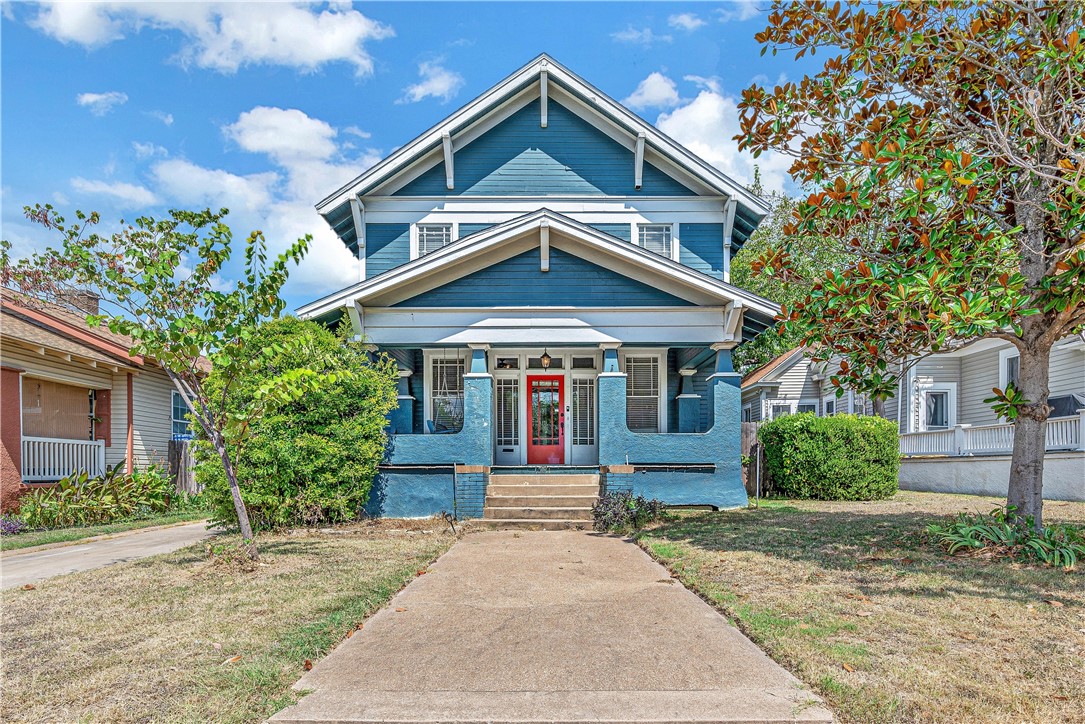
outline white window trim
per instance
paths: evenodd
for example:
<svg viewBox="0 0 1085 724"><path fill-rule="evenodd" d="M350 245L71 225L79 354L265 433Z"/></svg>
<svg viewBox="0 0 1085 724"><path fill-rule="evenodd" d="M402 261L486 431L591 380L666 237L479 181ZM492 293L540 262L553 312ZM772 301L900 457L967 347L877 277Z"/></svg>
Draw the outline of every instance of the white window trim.
<svg viewBox="0 0 1085 724"><path fill-rule="evenodd" d="M180 392L176 390L171 390L171 439L174 434L174 424L182 422L185 423L188 429L188 434L192 434L193 422L187 419L179 419L174 416L174 404L177 398L181 398L181 402L187 406Z"/></svg>
<svg viewBox="0 0 1085 724"><path fill-rule="evenodd" d="M672 222L657 222L638 220L631 223L631 240L633 244L641 248L645 248L640 243L639 231L642 226L669 226L671 235L671 246L669 258L677 262L679 261L679 250L680 246L679 237L680 224Z"/></svg>
<svg viewBox="0 0 1085 724"><path fill-rule="evenodd" d="M623 347L619 353L619 368L625 375L626 365L626 358L631 357L656 357L659 368L659 383L658 428L660 433L669 433L667 409L668 405L667 395L668 389L667 350L661 351L657 348L637 349L633 348L627 349Z"/></svg>
<svg viewBox="0 0 1085 724"><path fill-rule="evenodd" d="M928 432L927 424L926 393L931 392L948 392L947 413L947 429L951 429L957 425L957 383L929 383L919 385L917 389L919 409L919 432Z"/></svg>
<svg viewBox="0 0 1085 724"><path fill-rule="evenodd" d="M838 404L841 398L838 398L834 395L829 395L821 398L821 405L819 415L825 417L830 416L827 411L828 404L833 404L833 416L840 414Z"/></svg>
<svg viewBox="0 0 1085 724"><path fill-rule="evenodd" d="M798 406L803 405L814 406L814 415L819 415L820 408L819 399L809 399L805 398L797 401L794 408L794 413L798 414Z"/></svg>
<svg viewBox="0 0 1085 724"><path fill-rule="evenodd" d="M998 388L1005 391L1008 381L1008 377L1006 368L1006 364L1008 360L1016 358L1019 360L1020 356L1020 351L1015 347L1010 347L999 351L999 381Z"/></svg>
<svg viewBox="0 0 1085 724"><path fill-rule="evenodd" d="M742 405L742 413L740 417L740 422L753 422L753 416L752 412L753 408L753 403ZM751 419L747 420L747 415Z"/></svg>
<svg viewBox="0 0 1085 724"><path fill-rule="evenodd" d="M443 225L451 227L450 232L450 245L459 239L459 222L450 220L433 220L425 219L410 224L409 236L410 258L412 260L418 259L420 255L419 252L418 226L438 226Z"/></svg>
<svg viewBox="0 0 1085 724"><path fill-rule="evenodd" d="M459 359L464 361L465 376L470 370L469 350L456 350L423 350L424 363L423 388L423 434L431 434L424 422L434 420L432 412L433 382L433 376L432 363L434 359Z"/></svg>

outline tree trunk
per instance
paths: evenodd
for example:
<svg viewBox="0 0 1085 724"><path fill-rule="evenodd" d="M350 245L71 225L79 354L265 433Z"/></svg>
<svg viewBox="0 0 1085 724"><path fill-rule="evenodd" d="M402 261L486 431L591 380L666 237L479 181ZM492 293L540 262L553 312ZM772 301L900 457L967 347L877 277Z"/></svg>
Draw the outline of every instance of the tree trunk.
<svg viewBox="0 0 1085 724"><path fill-rule="evenodd" d="M234 467L230 458L225 443L217 435L213 442L216 450L219 454L228 482L236 513L238 517L240 530L246 550L251 560L258 560L258 553L246 507L241 495Z"/></svg>
<svg viewBox="0 0 1085 724"><path fill-rule="evenodd" d="M1034 528L1038 531L1042 529L1042 481L1046 442L1046 423L1050 410L1047 404L1049 389L1049 366L1051 345L1039 341L1037 345L1021 350L1017 388L1028 402L1019 407L1014 427L1013 447L1008 488L1007 504L1015 508L1015 514L1023 521L1027 518L1032 518Z"/></svg>

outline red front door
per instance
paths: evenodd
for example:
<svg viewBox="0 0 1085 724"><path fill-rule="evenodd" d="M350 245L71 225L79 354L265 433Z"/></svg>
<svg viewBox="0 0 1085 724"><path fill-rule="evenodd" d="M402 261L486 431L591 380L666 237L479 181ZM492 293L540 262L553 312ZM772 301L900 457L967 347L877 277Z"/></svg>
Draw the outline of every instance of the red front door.
<svg viewBox="0 0 1085 724"><path fill-rule="evenodd" d="M528 435L527 458L528 464L562 464L564 460L564 379L562 375L527 376L528 396Z"/></svg>

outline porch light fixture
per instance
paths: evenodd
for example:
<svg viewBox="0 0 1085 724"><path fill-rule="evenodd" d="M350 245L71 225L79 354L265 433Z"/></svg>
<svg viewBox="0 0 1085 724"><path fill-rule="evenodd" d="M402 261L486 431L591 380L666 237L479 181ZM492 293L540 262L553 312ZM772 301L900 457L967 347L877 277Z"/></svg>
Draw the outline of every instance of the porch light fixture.
<svg viewBox="0 0 1085 724"><path fill-rule="evenodd" d="M552 360L551 356L547 354L545 347L544 352L540 359L540 362L543 369L549 369Z"/></svg>

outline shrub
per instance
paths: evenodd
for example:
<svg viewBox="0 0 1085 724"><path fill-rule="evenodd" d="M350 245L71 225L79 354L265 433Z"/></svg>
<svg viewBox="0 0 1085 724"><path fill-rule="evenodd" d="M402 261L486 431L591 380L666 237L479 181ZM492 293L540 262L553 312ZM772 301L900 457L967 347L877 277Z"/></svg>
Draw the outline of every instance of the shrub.
<svg viewBox="0 0 1085 724"><path fill-rule="evenodd" d="M243 418L259 386L286 370L306 368L321 372L348 370L352 372L296 401L266 411L261 418L244 419L249 429L243 446L237 451L236 466L239 486L254 530L335 523L359 518L386 448L386 415L396 404L396 377L394 363L386 358L371 364L363 346L314 322L285 317L260 326L244 349L251 358L249 371L235 378L225 405L229 413ZM238 524L225 474L208 442L196 440L196 460L209 463L196 466L196 474L214 522L232 528ZM206 383L213 395L223 385L213 370ZM263 350L282 350L268 356Z"/></svg>
<svg viewBox="0 0 1085 724"><path fill-rule="evenodd" d="M634 496L631 491L605 492L592 507L592 512L595 531L626 531L632 529L639 529L662 518L665 510L663 502L655 499L650 500L642 496Z"/></svg>
<svg viewBox="0 0 1085 724"><path fill-rule="evenodd" d="M19 517L31 528L51 528L94 525L126 519L145 517L167 511L173 490L163 491L159 472L128 474L122 472L125 461L109 468L102 478L92 478L85 472L64 478L52 486L36 488L20 499Z"/></svg>
<svg viewBox="0 0 1085 724"><path fill-rule="evenodd" d="M1085 555L1085 528L1066 524L1050 524L1037 534L1030 516L1022 520L1012 515L1015 508L995 508L989 515L962 513L944 523L931 524L927 528L928 538L952 555L986 555L1035 561L1050 566L1072 570Z"/></svg>
<svg viewBox="0 0 1085 724"><path fill-rule="evenodd" d="M808 413L780 417L761 426L758 436L764 447L766 469L769 479L769 492L786 497L825 500L876 500L890 497L898 491L899 449L897 426L893 423L880 417L848 415L821 417Z"/></svg>

